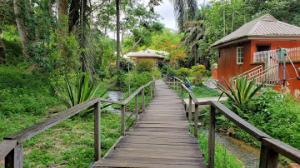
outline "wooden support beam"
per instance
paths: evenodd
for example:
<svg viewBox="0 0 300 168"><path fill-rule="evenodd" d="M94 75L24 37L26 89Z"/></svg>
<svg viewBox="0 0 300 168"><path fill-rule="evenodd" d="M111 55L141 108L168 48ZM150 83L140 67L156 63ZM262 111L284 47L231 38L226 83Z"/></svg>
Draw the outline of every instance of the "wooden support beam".
<svg viewBox="0 0 300 168"><path fill-rule="evenodd" d="M139 113L138 115L139 112L138 99L138 95L136 95L135 98L135 111L136 119L136 123L138 120L139 115L138 117Z"/></svg>
<svg viewBox="0 0 300 168"><path fill-rule="evenodd" d="M278 153L272 149L267 147L263 142L261 145L260 155L260 159L259 168L277 168L278 166Z"/></svg>
<svg viewBox="0 0 300 168"><path fill-rule="evenodd" d="M97 161L101 159L101 117L100 102L99 102L94 105L94 148L95 156L94 160Z"/></svg>
<svg viewBox="0 0 300 168"><path fill-rule="evenodd" d="M197 104L195 104L195 108L194 119L194 135L197 139L198 137L198 121L199 113L199 109Z"/></svg>
<svg viewBox="0 0 300 168"><path fill-rule="evenodd" d="M13 150L11 150L5 158L5 168L23 168L23 149L22 144L18 144Z"/></svg>
<svg viewBox="0 0 300 168"><path fill-rule="evenodd" d="M189 94L189 101L188 114L188 119L190 123L192 120L192 98Z"/></svg>
<svg viewBox="0 0 300 168"><path fill-rule="evenodd" d="M142 112L145 112L145 90L143 87L142 92Z"/></svg>
<svg viewBox="0 0 300 168"><path fill-rule="evenodd" d="M215 150L215 134L216 118L216 108L213 106L211 106L210 117L209 131L208 144L209 142L208 147L208 168L214 168L214 164Z"/></svg>
<svg viewBox="0 0 300 168"><path fill-rule="evenodd" d="M119 133L123 136L125 136L125 118L126 106L124 105L122 105L121 110L121 133Z"/></svg>

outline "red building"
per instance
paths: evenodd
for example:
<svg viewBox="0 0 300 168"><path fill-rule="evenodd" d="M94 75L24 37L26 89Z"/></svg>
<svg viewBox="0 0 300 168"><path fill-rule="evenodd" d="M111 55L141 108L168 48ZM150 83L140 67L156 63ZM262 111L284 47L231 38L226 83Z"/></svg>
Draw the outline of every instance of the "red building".
<svg viewBox="0 0 300 168"><path fill-rule="evenodd" d="M279 21L270 15L265 15L245 24L235 31L219 40L213 44L213 47L218 49L219 53L217 78L221 83L225 81L228 82L238 76L245 76L248 78L271 85L278 89L283 85L287 86L291 93L297 97L300 97L300 82L298 73L300 69L300 27L292 25Z"/></svg>

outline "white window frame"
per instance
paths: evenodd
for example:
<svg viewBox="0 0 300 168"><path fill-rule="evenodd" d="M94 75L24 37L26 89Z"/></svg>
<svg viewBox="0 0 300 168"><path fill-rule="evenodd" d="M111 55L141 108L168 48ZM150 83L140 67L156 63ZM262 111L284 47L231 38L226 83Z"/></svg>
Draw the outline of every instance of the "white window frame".
<svg viewBox="0 0 300 168"><path fill-rule="evenodd" d="M236 63L239 64L243 64L244 62L244 53L243 48L244 47L240 46L236 48Z"/></svg>

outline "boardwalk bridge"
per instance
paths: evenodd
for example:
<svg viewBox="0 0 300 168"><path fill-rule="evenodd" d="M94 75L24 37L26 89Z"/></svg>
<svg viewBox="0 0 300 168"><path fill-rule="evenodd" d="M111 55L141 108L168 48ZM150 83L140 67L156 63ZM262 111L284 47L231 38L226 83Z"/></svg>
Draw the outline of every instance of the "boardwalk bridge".
<svg viewBox="0 0 300 168"><path fill-rule="evenodd" d="M184 168L202 168L206 167L213 168L215 155L215 137L216 115L223 115L261 142L260 163L259 168L276 168L278 164L278 156L282 155L300 164L300 151L271 137L253 126L220 103L215 101L199 102L190 90L177 78L168 78L166 81L160 80L152 81L138 89L123 101L112 101L97 98L75 106L53 117L20 132L20 133L7 137L0 144L0 160L4 160L5 168L19 168L23 167L23 150L22 143L28 139L87 109L94 108L94 140L95 162L90 166L96 168L107 167L135 167ZM101 113L100 106L102 102L106 102L122 106L121 115L121 136L110 149L110 150L101 157L101 132L100 123ZM197 138L199 121L198 120L200 112L199 105L210 105L210 111L209 131L208 140L208 162L205 161L199 147ZM187 115L180 98L174 90L181 92L187 92L189 96L189 102ZM130 101L135 101L135 111L130 113L130 115L126 115L126 107ZM135 124L131 129L125 124L128 117L135 117ZM149 96L153 98L149 105L145 108L145 99L146 89ZM142 96L141 111L139 111L138 95ZM194 106L194 114L192 115L192 106Z"/></svg>

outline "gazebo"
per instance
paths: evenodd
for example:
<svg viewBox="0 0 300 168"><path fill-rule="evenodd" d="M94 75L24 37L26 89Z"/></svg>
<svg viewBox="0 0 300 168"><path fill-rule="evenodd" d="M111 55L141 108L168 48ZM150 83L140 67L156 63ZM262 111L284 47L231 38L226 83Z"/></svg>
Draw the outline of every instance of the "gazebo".
<svg viewBox="0 0 300 168"><path fill-rule="evenodd" d="M150 60L156 63L156 64L160 61L164 60L168 53L164 51L159 51L155 50L147 49L146 50L134 52L130 52L124 55L125 58L128 58L136 63L137 63L141 62L139 61Z"/></svg>

